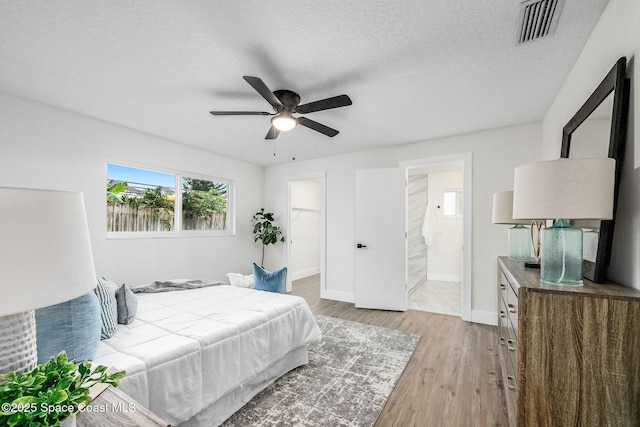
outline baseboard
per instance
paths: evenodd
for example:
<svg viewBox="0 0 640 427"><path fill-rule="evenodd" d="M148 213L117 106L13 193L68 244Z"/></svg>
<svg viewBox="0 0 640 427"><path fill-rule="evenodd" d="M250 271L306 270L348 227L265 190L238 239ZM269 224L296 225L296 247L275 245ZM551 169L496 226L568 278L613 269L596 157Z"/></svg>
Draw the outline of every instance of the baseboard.
<svg viewBox="0 0 640 427"><path fill-rule="evenodd" d="M351 303L355 303L355 297L353 292L347 292L331 290L325 290L323 293L322 298L327 299L344 302Z"/></svg>
<svg viewBox="0 0 640 427"><path fill-rule="evenodd" d="M442 274L434 273L428 273L427 277L429 281L430 280L444 281L451 282L462 282L461 276L459 275Z"/></svg>
<svg viewBox="0 0 640 427"><path fill-rule="evenodd" d="M320 268L319 266L317 267L292 273L291 274L291 280L293 281L305 278L311 276L315 275L320 274Z"/></svg>
<svg viewBox="0 0 640 427"><path fill-rule="evenodd" d="M493 312L489 312L476 310L472 310L471 317L471 321L475 323L487 324L488 325L497 326L497 321L498 317L497 313Z"/></svg>

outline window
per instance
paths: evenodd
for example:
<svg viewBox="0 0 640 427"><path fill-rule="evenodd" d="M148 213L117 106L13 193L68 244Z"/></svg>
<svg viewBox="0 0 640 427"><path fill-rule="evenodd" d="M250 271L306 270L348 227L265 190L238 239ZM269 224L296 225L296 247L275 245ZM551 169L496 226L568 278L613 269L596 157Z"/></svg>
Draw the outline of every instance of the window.
<svg viewBox="0 0 640 427"><path fill-rule="evenodd" d="M224 230L227 228L228 184L214 181L187 177L182 177L182 226L183 230Z"/></svg>
<svg viewBox="0 0 640 427"><path fill-rule="evenodd" d="M443 216L451 218L461 217L462 213L462 189L456 189L454 190L445 190L443 193Z"/></svg>
<svg viewBox="0 0 640 427"><path fill-rule="evenodd" d="M195 235L224 235L233 234L231 216L229 209L232 186L230 181L204 176L190 176L194 174L169 173L113 164L107 164L107 227L108 237L145 237Z"/></svg>

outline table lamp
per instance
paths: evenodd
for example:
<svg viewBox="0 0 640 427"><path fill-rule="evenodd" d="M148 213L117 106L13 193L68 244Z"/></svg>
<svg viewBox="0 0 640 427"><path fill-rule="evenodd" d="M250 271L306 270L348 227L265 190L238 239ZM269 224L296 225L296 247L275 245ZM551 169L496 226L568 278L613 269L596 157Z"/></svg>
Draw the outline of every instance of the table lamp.
<svg viewBox="0 0 640 427"><path fill-rule="evenodd" d="M513 218L534 218L555 219L553 226L542 229L541 244L541 281L545 283L569 285L582 285L583 235L582 229L572 227L568 220L579 219L612 219L615 175L615 160L610 158L563 158L555 160L528 164L517 167L514 174L514 195Z"/></svg>
<svg viewBox="0 0 640 427"><path fill-rule="evenodd" d="M506 224L515 226L508 230L509 254L509 258L515 260L528 260L531 256L531 249L529 245L530 237L530 230L523 225L532 222L521 218L521 220L513 219L513 191L504 191L493 194L493 205L492 224Z"/></svg>
<svg viewBox="0 0 640 427"><path fill-rule="evenodd" d="M81 193L18 188L0 187L0 330L0 374L11 372L20 373L30 371L37 365L35 309L57 304L85 294L96 286L95 272L83 197Z"/></svg>

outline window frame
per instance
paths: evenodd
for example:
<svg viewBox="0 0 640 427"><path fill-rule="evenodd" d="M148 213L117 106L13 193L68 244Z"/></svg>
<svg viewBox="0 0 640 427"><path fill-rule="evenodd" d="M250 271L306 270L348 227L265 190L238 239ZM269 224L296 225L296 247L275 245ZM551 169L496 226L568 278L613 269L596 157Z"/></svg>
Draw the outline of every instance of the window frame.
<svg viewBox="0 0 640 427"><path fill-rule="evenodd" d="M174 231L154 231L156 232L144 231L139 232L133 231L106 231L107 240L138 239L172 238L183 237L217 237L232 236L236 235L235 206L235 184L234 180L205 174L167 168L138 164L130 162L112 161L106 161L105 170L106 179L109 180L108 171L108 164L137 169L142 169L150 171L173 175L175 183L174 218ZM182 230L182 178L191 178L219 183L223 183L227 185L227 229L223 230ZM105 197L105 214L107 203Z"/></svg>

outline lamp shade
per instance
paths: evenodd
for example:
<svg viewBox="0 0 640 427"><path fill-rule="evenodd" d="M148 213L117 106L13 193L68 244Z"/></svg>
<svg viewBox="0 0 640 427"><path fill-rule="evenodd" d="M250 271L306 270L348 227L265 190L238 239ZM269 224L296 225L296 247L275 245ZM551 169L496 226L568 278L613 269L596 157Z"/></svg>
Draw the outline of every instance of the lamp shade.
<svg viewBox="0 0 640 427"><path fill-rule="evenodd" d="M565 158L522 165L515 169L514 182L513 217L518 219L527 218L554 219L612 219L613 213L615 170L615 160L610 158Z"/></svg>
<svg viewBox="0 0 640 427"><path fill-rule="evenodd" d="M95 272L84 203L82 193L16 188L0 187L0 316L10 315L52 305L69 300L89 292L96 286Z"/></svg>
<svg viewBox="0 0 640 427"><path fill-rule="evenodd" d="M504 191L502 192L494 193L493 198L493 205L492 224L530 224L531 220L521 219L513 219L513 203L514 191Z"/></svg>

